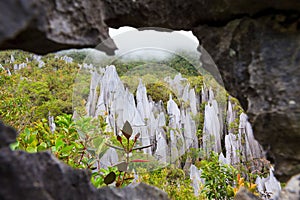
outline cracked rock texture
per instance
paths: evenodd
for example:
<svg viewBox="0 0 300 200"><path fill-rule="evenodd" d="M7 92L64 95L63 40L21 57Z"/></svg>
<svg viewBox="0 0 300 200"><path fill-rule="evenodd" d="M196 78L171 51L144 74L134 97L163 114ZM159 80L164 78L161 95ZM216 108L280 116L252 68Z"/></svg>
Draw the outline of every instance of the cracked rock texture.
<svg viewBox="0 0 300 200"><path fill-rule="evenodd" d="M63 49L90 47L94 47L101 42L108 38L108 28L103 21L102 8L101 0L86 1L76 0L72 1L64 0L8 0L10 1L0 0L0 49L21 49L40 54L43 54ZM111 54L115 48L115 46L112 40L108 40L102 49Z"/></svg>
<svg viewBox="0 0 300 200"><path fill-rule="evenodd" d="M207 24L210 26L220 26L225 24L230 21L243 16L257 16L264 15L265 12L275 12L279 11L286 12L300 12L300 2L296 0L291 0L287 1L283 0L268 1L254 0L188 0L190 1L182 0L132 0L128 1L110 0L103 0L105 21L110 27L118 27L126 25L137 27L154 26L163 27L173 29L183 29L188 30L201 24Z"/></svg>
<svg viewBox="0 0 300 200"><path fill-rule="evenodd" d="M300 46L299 15L292 14L290 15L269 15L255 19L245 18L234 20L221 27L200 26L193 29L194 32L201 41L204 48L211 54L219 69L227 89L233 95L239 99L250 118L254 130L255 136L267 151L269 158L275 161L276 174L280 179L285 181L293 174L299 173L300 169L300 147L299 143L300 139Z"/></svg>
<svg viewBox="0 0 300 200"><path fill-rule="evenodd" d="M269 157L274 160L277 176L281 181L285 181L293 175L300 172L300 54L299 50L300 30L300 0L276 0L272 1L250 0L187 0L133 0L129 1L109 0L70 1L66 0L12 0L8 1L0 0L0 49L17 48L38 53L45 53L67 48L93 46L108 38L107 27L132 26L136 27L157 26L173 29L179 29L192 30L203 46L210 54L218 66L226 88L231 94L239 99L250 117L255 132L255 136L264 147ZM111 54L115 48L112 41L108 40L104 49Z"/></svg>

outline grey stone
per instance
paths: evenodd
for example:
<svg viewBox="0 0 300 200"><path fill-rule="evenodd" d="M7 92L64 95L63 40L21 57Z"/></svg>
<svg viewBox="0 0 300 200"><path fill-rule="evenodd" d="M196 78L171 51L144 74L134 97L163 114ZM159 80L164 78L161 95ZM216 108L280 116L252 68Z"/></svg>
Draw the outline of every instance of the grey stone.
<svg viewBox="0 0 300 200"><path fill-rule="evenodd" d="M108 28L103 21L103 12L101 0L85 1L76 0L71 2L67 0L30 0L26 1L20 0L14 0L8 1L0 0L0 49L14 49L16 48L25 50L40 54L44 54L49 52L56 51L63 49L73 48L94 47L101 42L106 41L101 47L102 49L111 54L116 48L113 42L108 35Z"/></svg>
<svg viewBox="0 0 300 200"><path fill-rule="evenodd" d="M66 200L77 199L97 199L97 191L90 183L89 177L86 171L73 169L60 162L51 154L47 152L31 154L21 151L12 151L8 148L2 148L0 152L0 199L10 200L27 199L45 200L48 199L62 199Z"/></svg>
<svg viewBox="0 0 300 200"><path fill-rule="evenodd" d="M288 182L286 186L282 191L280 195L279 200L299 200L300 198L300 174L293 176Z"/></svg>
<svg viewBox="0 0 300 200"><path fill-rule="evenodd" d="M195 165L191 165L190 168L190 179L192 183L192 186L194 190L194 194L195 196L199 196L199 195L201 191L201 190L200 186L205 183L205 181L202 177L201 179L201 173L202 171L198 169Z"/></svg>
<svg viewBox="0 0 300 200"><path fill-rule="evenodd" d="M182 29L186 30L201 24L208 24L211 26L219 26L239 17L244 16L255 16L270 12L274 10L285 11L300 11L300 2L296 0L288 0L290 1L278 0L276 2L253 0L242 0L238 1L234 0L192 0L188 1L182 0L167 0L163 1L159 0L142 0L130 1L108 0L103 0L103 4L105 12L104 15L104 20L108 25L110 27L131 26L136 27L146 27L144 26L153 27L163 27L173 29Z"/></svg>
<svg viewBox="0 0 300 200"><path fill-rule="evenodd" d="M285 181L293 174L299 173L300 165L300 146L298 141L300 141L300 92L299 87L300 83L299 52L298 48L300 44L300 33L297 26L299 14L292 14L284 15L268 15L256 18L242 18L231 21L224 26L200 26L192 31L199 39L204 48L209 52L220 70L226 88L230 94L238 98L246 111L253 126L255 137L267 152L268 158L275 161L275 172L277 176L281 181ZM209 71L209 64L204 64Z"/></svg>
<svg viewBox="0 0 300 200"><path fill-rule="evenodd" d="M204 116L203 137L203 147L207 154L209 155L211 150L216 152L219 153L221 152L221 141L222 131L220 126L221 126L218 115L219 115L219 112L218 105L215 99L214 100L211 94L210 97L211 95L209 102L205 106ZM211 90L210 94L213 92Z"/></svg>
<svg viewBox="0 0 300 200"><path fill-rule="evenodd" d="M12 128L8 126L4 125L0 120L0 148L5 147L6 147L10 144L16 141L16 137L17 135L16 131Z"/></svg>
<svg viewBox="0 0 300 200"><path fill-rule="evenodd" d="M258 200L261 198L259 198L252 193L248 191L248 190L243 187L237 192L237 193L234 198L234 200Z"/></svg>
<svg viewBox="0 0 300 200"><path fill-rule="evenodd" d="M134 200L163 200L167 200L169 199L166 193L152 186L142 183L138 183L140 184L134 184L129 187L127 187L120 189L112 187L108 187L102 188L99 191L99 199L104 200Z"/></svg>

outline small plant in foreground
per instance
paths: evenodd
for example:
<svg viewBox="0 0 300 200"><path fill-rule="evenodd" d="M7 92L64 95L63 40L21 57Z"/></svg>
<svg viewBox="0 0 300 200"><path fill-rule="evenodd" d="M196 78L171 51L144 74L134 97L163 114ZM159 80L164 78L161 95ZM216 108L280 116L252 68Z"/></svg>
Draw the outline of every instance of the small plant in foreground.
<svg viewBox="0 0 300 200"><path fill-rule="evenodd" d="M133 175L130 172L128 167L129 163L138 162L150 162L147 160L136 159L134 160L130 160L130 154L134 151L140 150L151 147L153 145L139 146L135 146L139 137L140 137L140 133L137 133L133 139L130 139L132 135L133 131L132 127L128 121L126 121L121 131L123 135L117 135L117 140L121 146L117 146L107 143L105 144L110 147L124 152L125 154L125 160L113 166L117 167L119 173L117 174L113 171L108 174L104 179L104 183L108 185L114 182L115 182L116 187L120 187L126 184L128 181L133 179Z"/></svg>
<svg viewBox="0 0 300 200"><path fill-rule="evenodd" d="M63 114L55 118L56 129L54 133L51 133L47 119L43 119L34 123L34 127L27 127L24 131L20 133L17 139L17 142L11 145L12 150L24 150L30 153L33 153L48 150L52 152L56 157L72 167L82 169L88 169L92 171L92 182L97 187L106 185L103 183L104 176L108 174L107 172L114 171L112 167L107 170L102 169L100 165L100 159L108 148L105 144L107 138L105 134L110 134L105 131L106 126L103 118L97 118L95 119L87 117L81 119L74 122L72 119L72 115Z"/></svg>

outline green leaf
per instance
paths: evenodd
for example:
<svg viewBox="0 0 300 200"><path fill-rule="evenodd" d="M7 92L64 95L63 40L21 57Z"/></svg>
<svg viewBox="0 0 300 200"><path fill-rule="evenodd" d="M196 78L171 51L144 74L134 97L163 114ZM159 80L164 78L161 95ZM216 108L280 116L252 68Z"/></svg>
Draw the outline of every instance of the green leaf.
<svg viewBox="0 0 300 200"><path fill-rule="evenodd" d="M65 128L62 129L67 133L69 133L69 129Z"/></svg>
<svg viewBox="0 0 300 200"><path fill-rule="evenodd" d="M37 147L27 147L26 150L27 152L32 153L36 153L37 151Z"/></svg>
<svg viewBox="0 0 300 200"><path fill-rule="evenodd" d="M94 164L96 161L96 159L95 158L91 158L87 160L87 164L90 165Z"/></svg>
<svg viewBox="0 0 300 200"><path fill-rule="evenodd" d="M30 134L30 130L27 128L25 128L24 132L28 137Z"/></svg>
<svg viewBox="0 0 300 200"><path fill-rule="evenodd" d="M99 186L100 188L102 181L103 183L103 178L101 177L94 177L96 178L92 179L92 184L93 182L94 186L98 188Z"/></svg>
<svg viewBox="0 0 300 200"><path fill-rule="evenodd" d="M44 146L42 147L47 148L47 144L44 142L43 142L38 146Z"/></svg>
<svg viewBox="0 0 300 200"><path fill-rule="evenodd" d="M32 132L33 135L37 135L38 133L38 131L36 131Z"/></svg>
<svg viewBox="0 0 300 200"><path fill-rule="evenodd" d="M100 154L98 156L99 159L103 158L102 157L106 152L108 148L106 146L102 152L100 152Z"/></svg>
<svg viewBox="0 0 300 200"><path fill-rule="evenodd" d="M18 149L19 145L19 141L12 143L10 145L11 150L15 150Z"/></svg>
<svg viewBox="0 0 300 200"><path fill-rule="evenodd" d="M57 150L55 146L53 146L52 145L51 150L53 153L56 152L57 152Z"/></svg>
<svg viewBox="0 0 300 200"><path fill-rule="evenodd" d="M108 144L109 143L104 143L108 146L119 150L124 151L124 149L120 147Z"/></svg>
<svg viewBox="0 0 300 200"><path fill-rule="evenodd" d="M31 134L28 140L29 145L31 143L33 143L36 139L36 135Z"/></svg>
<svg viewBox="0 0 300 200"><path fill-rule="evenodd" d="M62 139L61 138L57 138L55 142L55 146L57 151L60 147L64 146L64 143Z"/></svg>
<svg viewBox="0 0 300 200"><path fill-rule="evenodd" d="M124 136L128 139L130 138L133 132L133 130L129 122L127 120L124 125L122 130L121 130Z"/></svg>
<svg viewBox="0 0 300 200"><path fill-rule="evenodd" d="M97 151L93 148L89 148L88 146L87 150L91 155L95 157L95 153Z"/></svg>
<svg viewBox="0 0 300 200"><path fill-rule="evenodd" d="M79 137L82 139L84 139L86 136L86 134L82 131L78 130Z"/></svg>
<svg viewBox="0 0 300 200"><path fill-rule="evenodd" d="M99 136L94 139L93 140L94 147L96 148L96 155L100 155L100 153L104 150L106 139L100 136Z"/></svg>
<svg viewBox="0 0 300 200"><path fill-rule="evenodd" d="M78 150L84 149L84 145L80 144L82 143L74 142L72 142L70 143L74 145L76 149L80 149Z"/></svg>
<svg viewBox="0 0 300 200"><path fill-rule="evenodd" d="M113 166L116 167L117 167L120 172L124 172L127 171L128 167L128 163L124 161L119 163L118 163Z"/></svg>
<svg viewBox="0 0 300 200"><path fill-rule="evenodd" d="M44 142L42 142L39 146L38 144L37 151L42 151L47 149L47 144Z"/></svg>
<svg viewBox="0 0 300 200"><path fill-rule="evenodd" d="M72 145L68 145L70 146L66 146L60 151L63 153L70 153L72 150L74 146Z"/></svg>
<svg viewBox="0 0 300 200"><path fill-rule="evenodd" d="M114 182L116 178L116 174L114 172L110 172L104 179L104 183L107 185L108 185Z"/></svg>

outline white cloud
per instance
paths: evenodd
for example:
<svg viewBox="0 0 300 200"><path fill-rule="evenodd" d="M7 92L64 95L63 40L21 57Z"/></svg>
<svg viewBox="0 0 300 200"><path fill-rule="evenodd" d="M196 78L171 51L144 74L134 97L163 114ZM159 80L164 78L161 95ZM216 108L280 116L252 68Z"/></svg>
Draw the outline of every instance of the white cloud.
<svg viewBox="0 0 300 200"><path fill-rule="evenodd" d="M118 48L116 55L122 56L130 58L135 57L152 58L154 57L159 58L163 58L167 55L169 55L177 51L185 50L183 51L193 52L197 53L197 48L199 43L196 37L192 33L191 31L174 31L170 32L171 30L156 28L153 30L147 30L139 31L137 29L130 27L122 27L118 29L109 28L109 34L113 39Z"/></svg>

